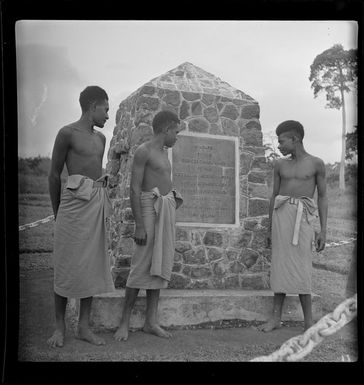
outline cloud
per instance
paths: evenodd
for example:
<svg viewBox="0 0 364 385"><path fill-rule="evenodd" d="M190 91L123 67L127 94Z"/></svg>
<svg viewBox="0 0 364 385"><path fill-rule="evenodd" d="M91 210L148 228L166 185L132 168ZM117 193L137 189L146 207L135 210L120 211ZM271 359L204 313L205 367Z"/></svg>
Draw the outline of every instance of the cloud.
<svg viewBox="0 0 364 385"><path fill-rule="evenodd" d="M57 46L33 45L17 45L17 79L18 101L18 144L20 156L35 156L39 154L50 153L53 146L53 142L58 129L67 123L66 118L75 119L79 113L78 98L79 92L84 86L83 77L68 59L66 47Z"/></svg>

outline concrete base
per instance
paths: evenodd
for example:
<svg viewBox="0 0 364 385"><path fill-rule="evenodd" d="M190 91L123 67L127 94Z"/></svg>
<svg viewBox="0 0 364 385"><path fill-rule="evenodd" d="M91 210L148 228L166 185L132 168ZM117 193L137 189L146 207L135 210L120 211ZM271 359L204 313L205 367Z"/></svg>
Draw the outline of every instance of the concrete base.
<svg viewBox="0 0 364 385"><path fill-rule="evenodd" d="M231 319L239 319L249 321L265 321L271 313L273 305L273 293L269 291L237 290L183 290L165 289L160 291L160 297L158 309L158 318L161 326L178 326L198 324L206 322ZM91 320L93 327L100 330L113 330L117 328L121 319L125 290L120 288L114 292L95 296L92 303ZM291 321L303 321L303 315L298 295L287 295L284 304L282 320ZM146 302L146 295L145 290L141 290L135 304L130 321L130 327L136 329L140 328L144 325ZM318 321L323 316L320 297L312 294L312 308L314 321Z"/></svg>

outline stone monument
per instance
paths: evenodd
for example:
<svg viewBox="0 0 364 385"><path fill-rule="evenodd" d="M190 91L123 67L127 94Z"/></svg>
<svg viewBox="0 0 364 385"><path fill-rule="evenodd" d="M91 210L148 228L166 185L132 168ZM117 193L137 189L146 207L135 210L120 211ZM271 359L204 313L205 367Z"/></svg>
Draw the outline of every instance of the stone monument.
<svg viewBox="0 0 364 385"><path fill-rule="evenodd" d="M177 212L175 260L169 289L238 289L265 290L269 288L269 254L265 248L265 235L269 202L266 178L266 163L259 118L260 112L259 105L253 98L193 64L186 62L143 85L120 104L116 117L116 125L108 154L107 171L110 175L110 197L113 203L114 213L110 220L110 251L113 263L112 272L116 288L125 287L134 245L132 238L134 226L129 197L130 169L134 152L138 145L152 137L152 120L155 114L162 110L173 110L180 118L182 130L175 146L168 151L172 167L173 184L181 193L184 198L184 204Z"/></svg>

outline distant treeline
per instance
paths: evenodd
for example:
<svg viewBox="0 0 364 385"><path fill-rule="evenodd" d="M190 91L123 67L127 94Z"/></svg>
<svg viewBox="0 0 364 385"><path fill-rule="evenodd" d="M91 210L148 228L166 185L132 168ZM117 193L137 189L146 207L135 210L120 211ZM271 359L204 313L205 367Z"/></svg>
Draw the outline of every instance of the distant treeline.
<svg viewBox="0 0 364 385"><path fill-rule="evenodd" d="M23 158L18 157L18 180L19 184L18 187L19 193L24 194L30 193L35 194L48 194L48 175L51 163L51 159L48 157L44 157L39 156L35 157ZM65 182L68 174L65 166L62 172L61 177L62 182Z"/></svg>
<svg viewBox="0 0 364 385"><path fill-rule="evenodd" d="M19 193L48 194L48 179L47 179L51 163L51 158L38 156L36 157L22 158L18 157ZM339 183L339 162L332 164L326 164L326 176L328 184L334 188ZM348 185L355 186L357 177L357 163L350 163L346 165L346 181ZM271 188L272 176L272 167L268 167L268 184ZM65 166L61 175L62 182L65 182L68 174Z"/></svg>

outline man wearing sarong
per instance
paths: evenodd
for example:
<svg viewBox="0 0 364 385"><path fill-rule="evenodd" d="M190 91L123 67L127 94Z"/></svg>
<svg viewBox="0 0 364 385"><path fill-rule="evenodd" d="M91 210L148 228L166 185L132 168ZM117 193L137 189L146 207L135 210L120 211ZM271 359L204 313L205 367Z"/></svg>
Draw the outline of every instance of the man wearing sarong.
<svg viewBox="0 0 364 385"><path fill-rule="evenodd" d="M97 294L113 291L114 287L110 269L110 264L108 255L105 222L106 217L110 214L111 206L106 190L107 182L107 176L102 176L102 162L105 146L105 136L100 132L94 129L94 125L102 129L108 117L108 96L102 88L95 86L90 86L81 92L79 100L82 110L82 114L79 120L60 129L55 140L49 177L49 189L55 220L54 243L54 286L56 329L47 342L52 347L63 347L65 335L65 311L68 298L80 299L80 313L76 337L100 346L106 342L91 331L89 324L92 297ZM66 163L69 176L61 194L61 173Z"/></svg>
<svg viewBox="0 0 364 385"><path fill-rule="evenodd" d="M283 156L290 155L290 158L276 160L274 168L273 193L270 201L269 214L270 224L267 239L268 246L272 248L270 283L271 289L274 293L273 308L273 314L266 324L261 325L259 329L266 332L281 327L282 308L286 294L298 294L300 299L304 316L304 326L305 330L312 326L311 285L312 263L312 244L314 240L317 253L325 248L328 203L326 193L325 166L323 161L319 158L311 155L306 152L303 145L304 130L302 125L296 121L290 120L282 123L276 129L279 145L279 149ZM312 222L316 215L317 207L318 207L321 231L315 235ZM316 187L317 189L317 206L313 199Z"/></svg>
<svg viewBox="0 0 364 385"><path fill-rule="evenodd" d="M131 172L130 195L131 206L135 221L135 229L134 240L136 244L126 285L125 296L120 325L113 337L118 341L127 340L131 313L140 289L146 289L147 301L146 317L143 331L162 337L169 338L171 334L159 326L157 316L160 289L166 288L170 279L174 260L175 238L175 211L182 203L182 196L172 187L171 174L171 168L166 148L170 148L176 143L180 121L175 113L168 111L161 111L155 115L152 123L154 135L151 140L140 145L135 152Z"/></svg>

